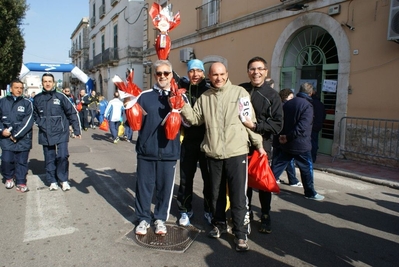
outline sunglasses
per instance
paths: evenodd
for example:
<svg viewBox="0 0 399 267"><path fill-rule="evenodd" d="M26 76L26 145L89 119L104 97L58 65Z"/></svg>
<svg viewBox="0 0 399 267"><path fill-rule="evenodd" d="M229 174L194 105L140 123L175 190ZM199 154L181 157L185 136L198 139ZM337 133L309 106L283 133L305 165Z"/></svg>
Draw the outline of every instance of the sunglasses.
<svg viewBox="0 0 399 267"><path fill-rule="evenodd" d="M158 77L162 77L163 74L165 77L166 77L170 75L171 73L172 72L165 71L163 72L156 72L156 74Z"/></svg>

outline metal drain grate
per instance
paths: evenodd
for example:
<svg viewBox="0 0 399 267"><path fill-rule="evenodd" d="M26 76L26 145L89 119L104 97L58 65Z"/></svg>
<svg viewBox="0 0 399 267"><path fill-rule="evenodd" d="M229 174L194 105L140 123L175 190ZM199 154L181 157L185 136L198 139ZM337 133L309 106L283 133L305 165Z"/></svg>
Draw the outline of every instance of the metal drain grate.
<svg viewBox="0 0 399 267"><path fill-rule="evenodd" d="M140 246L151 249L155 250L184 253L199 234L200 230L191 225L186 227L179 226L170 224L165 224L167 228L167 234L164 236L155 234L153 225L148 229L147 234L143 236L136 235L134 229L125 235L128 239L133 240L133 241Z"/></svg>

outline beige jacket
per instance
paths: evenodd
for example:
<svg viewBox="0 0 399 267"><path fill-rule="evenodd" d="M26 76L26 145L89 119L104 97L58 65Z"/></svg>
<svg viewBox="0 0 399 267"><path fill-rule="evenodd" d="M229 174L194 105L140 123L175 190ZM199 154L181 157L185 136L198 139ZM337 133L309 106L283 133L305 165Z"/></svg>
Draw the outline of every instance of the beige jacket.
<svg viewBox="0 0 399 267"><path fill-rule="evenodd" d="M248 92L242 87L234 85L228 80L224 86L220 88L211 88L202 94L195 103L193 107L187 104L182 108L181 113L187 122L193 125L200 125L204 123L206 128L205 136L200 148L205 152L207 156L216 159L224 159L246 154L248 154L250 145L254 145L258 149L263 148L262 141L262 136L245 127L241 121L239 115L239 99L243 97L249 97ZM251 105L252 113L252 121L256 121L254 110Z"/></svg>

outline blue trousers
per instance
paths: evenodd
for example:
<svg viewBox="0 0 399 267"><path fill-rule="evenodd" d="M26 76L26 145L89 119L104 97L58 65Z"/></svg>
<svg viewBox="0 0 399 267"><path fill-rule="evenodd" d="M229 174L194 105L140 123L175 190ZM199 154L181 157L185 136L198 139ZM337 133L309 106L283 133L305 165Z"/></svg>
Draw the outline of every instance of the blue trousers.
<svg viewBox="0 0 399 267"><path fill-rule="evenodd" d="M27 180L26 181L26 176L28 172L28 163L29 151L11 151L3 150L1 158L1 171L3 176L6 180L15 178L17 185L26 184Z"/></svg>
<svg viewBox="0 0 399 267"><path fill-rule="evenodd" d="M138 221L140 222L144 219L147 223L151 223L151 205L154 193L156 199L154 213L154 220L158 220L167 221L168 219L170 210L175 178L176 160L165 161L159 160L148 160L137 158L137 170L136 193L136 213Z"/></svg>
<svg viewBox="0 0 399 267"><path fill-rule="evenodd" d="M48 183L57 183L57 177L60 182L64 182L68 180L69 174L69 159L68 142L63 142L56 145L48 146L43 146L44 157L45 161L46 179Z"/></svg>
<svg viewBox="0 0 399 267"><path fill-rule="evenodd" d="M293 158L288 164L285 170L289 181L289 185L296 184L299 182L297 178L296 177L295 165L295 161ZM273 155L272 164L273 166L280 152L281 154L281 149L277 147L273 149ZM276 176L275 178L278 180L278 179Z"/></svg>
<svg viewBox="0 0 399 267"><path fill-rule="evenodd" d="M276 179L278 179L289 163L294 159L300 171L302 183L304 188L304 193L306 197L311 197L317 194L314 188L313 164L312 161L311 150L300 154L291 154L284 151L281 151L277 156L272 166L272 170L274 175Z"/></svg>
<svg viewBox="0 0 399 267"><path fill-rule="evenodd" d="M113 141L114 140L118 137L118 128L121 123L120 121L109 121L109 126Z"/></svg>

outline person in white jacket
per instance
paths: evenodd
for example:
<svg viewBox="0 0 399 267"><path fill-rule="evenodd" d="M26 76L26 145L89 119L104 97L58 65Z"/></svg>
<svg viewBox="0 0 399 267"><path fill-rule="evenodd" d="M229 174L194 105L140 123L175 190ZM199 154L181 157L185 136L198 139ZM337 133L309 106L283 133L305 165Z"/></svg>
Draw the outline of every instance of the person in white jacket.
<svg viewBox="0 0 399 267"><path fill-rule="evenodd" d="M114 98L110 101L109 102L107 106L104 114L105 118L109 121L109 126L112 137L112 139L115 144L118 143L119 139L118 134L118 128L122 120L123 104L123 103L119 98L119 94L120 93L116 92L114 94Z"/></svg>

